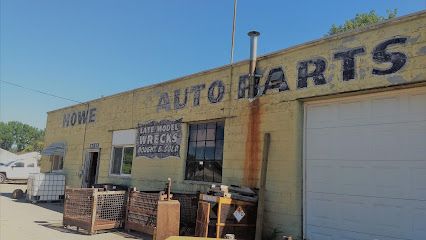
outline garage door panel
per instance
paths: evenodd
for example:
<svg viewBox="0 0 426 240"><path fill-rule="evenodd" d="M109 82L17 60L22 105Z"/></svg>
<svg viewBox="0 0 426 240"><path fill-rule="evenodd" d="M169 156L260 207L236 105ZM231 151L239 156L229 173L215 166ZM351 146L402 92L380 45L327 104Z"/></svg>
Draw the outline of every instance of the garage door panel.
<svg viewBox="0 0 426 240"><path fill-rule="evenodd" d="M346 232L342 232L336 231L336 236L335 240L380 240L401 240L400 238L396 238L392 236L386 236L380 235L370 234L355 232L349 232L351 231Z"/></svg>
<svg viewBox="0 0 426 240"><path fill-rule="evenodd" d="M335 196L328 196L328 194L320 193L313 193L308 198L312 200L308 207L312 209L311 214L307 217L308 222L314 222L317 226L332 227L336 226L336 221L337 199Z"/></svg>
<svg viewBox="0 0 426 240"><path fill-rule="evenodd" d="M426 240L426 89L422 91L401 91L383 94L376 94L316 104L309 104L306 108L305 149L305 183L306 235L309 240L331 239L335 240L350 239L373 239L388 240L395 239Z"/></svg>
<svg viewBox="0 0 426 240"><path fill-rule="evenodd" d="M334 128L333 131L334 134L333 145L328 153L331 159L350 160L363 160L367 159L371 147L368 143L367 139L369 133L365 131L363 127L359 126L355 126L351 127L346 127ZM347 158L347 156L351 156L351 158Z"/></svg>
<svg viewBox="0 0 426 240"><path fill-rule="evenodd" d="M376 98L371 100L367 100L367 102L371 101L371 113L370 117L371 117L373 121L384 122L386 122L390 120L396 120L402 117L400 113L401 109L399 96L394 96L396 97L384 97Z"/></svg>
<svg viewBox="0 0 426 240"><path fill-rule="evenodd" d="M364 213L369 206L368 201L359 197L355 197L339 196L339 201L337 205L338 210L340 214L337 218L336 226L340 229L347 229L345 230L358 229L363 228L366 224L366 217Z"/></svg>
<svg viewBox="0 0 426 240"><path fill-rule="evenodd" d="M408 99L408 106L409 114L414 117L414 120L423 120L426 116L426 105L424 104L426 101L426 94L422 93L424 94L414 94L409 96Z"/></svg>
<svg viewBox="0 0 426 240"><path fill-rule="evenodd" d="M369 139L368 132L363 127L359 126L353 127L330 128L312 129L307 129L307 135L306 144L313 147L307 153L306 158L311 160L320 159L326 160L337 159L347 159L347 156L351 156L351 160L365 160L368 158L371 147L367 140Z"/></svg>
<svg viewBox="0 0 426 240"><path fill-rule="evenodd" d="M313 145L311 150L310 148L310 152L306 155L310 159L327 159L330 157L326 154L331 150L331 142L333 138L331 137L331 133L329 129L313 129L309 131L310 136L307 140L307 144Z"/></svg>
<svg viewBox="0 0 426 240"><path fill-rule="evenodd" d="M381 197L396 198L409 198L407 191L409 187L407 183L408 173L407 175L406 167L394 162L386 162L382 161L374 164L371 169L372 169L371 183L375 192L373 196Z"/></svg>
<svg viewBox="0 0 426 240"><path fill-rule="evenodd" d="M426 161L426 120L422 122L414 122L408 123L403 126L398 126L402 128L401 130L402 134L399 137L401 143L399 149L404 158L400 160L407 160Z"/></svg>
<svg viewBox="0 0 426 240"><path fill-rule="evenodd" d="M382 234L386 233L388 236L392 236L402 238L407 238L408 233L406 224L410 221L407 217L407 211L409 211L404 204L407 204L407 201L396 200L386 199L373 199L372 204L370 208L372 214L371 215L372 224L370 227L372 230L371 234Z"/></svg>
<svg viewBox="0 0 426 240"><path fill-rule="evenodd" d="M414 167L413 167L409 169L410 173L409 172L410 181L409 192L413 194L410 197L410 199L419 199L425 201L426 201L426 167L422 167L425 165L423 163L422 166Z"/></svg>
<svg viewBox="0 0 426 240"><path fill-rule="evenodd" d="M312 176L308 180L307 184L308 188L307 191L325 192L324 193L337 191L336 187L337 183L333 180L336 178L335 173L334 167L331 163L335 161L318 160L312 164L312 166L309 170L309 174Z"/></svg>
<svg viewBox="0 0 426 240"><path fill-rule="evenodd" d="M309 113L310 117L309 115L307 124L311 127L309 128L315 128L319 127L323 128L328 126L332 126L335 124L337 117L336 119L337 113L337 107L332 104L328 104L330 105L315 106L314 105ZM314 121L310 121L309 119L315 119Z"/></svg>
<svg viewBox="0 0 426 240"><path fill-rule="evenodd" d="M371 170L368 166L364 165L364 166L360 165L357 161L349 161L345 162L339 166L338 171L341 172L341 176L339 176L340 181L332 180L337 183L337 188L335 193L343 195L349 194L352 195L358 195L369 196L373 193L369 179L371 175Z"/></svg>
<svg viewBox="0 0 426 240"><path fill-rule="evenodd" d="M426 210L425 206L426 202L419 206L418 201L408 200L379 198L337 195L321 193L308 193L308 202L315 202L315 204L311 204L306 207L316 210L309 214L306 222L310 223L309 228L315 227L318 232L328 233L333 229L345 232L361 232L359 229L367 236L374 236L378 239L423 239L414 237L417 235L426 233L426 228L424 224L426 220ZM352 236L352 233L346 236ZM315 240L317 238L310 238ZM366 238L371 240L372 238ZM322 229L322 231L317 230Z"/></svg>
<svg viewBox="0 0 426 240"><path fill-rule="evenodd" d="M411 199L426 200L426 169L424 162L414 161L405 162L403 161L362 161L362 166L359 161L320 160L315 160L306 172L310 177L306 179L306 192L332 193L342 195L372 196L386 198Z"/></svg>
<svg viewBox="0 0 426 240"><path fill-rule="evenodd" d="M413 230L412 237L414 239L424 239L424 236L426 236L426 226L425 222L426 218L426 202L422 202L424 203L417 203L413 206L412 211L412 225L411 225Z"/></svg>
<svg viewBox="0 0 426 240"><path fill-rule="evenodd" d="M327 240L335 240L335 237L332 232L328 231L326 230L328 229L321 228L317 228L314 226L312 226L310 234L311 237L312 235L312 239Z"/></svg>
<svg viewBox="0 0 426 240"><path fill-rule="evenodd" d="M339 121L341 121L351 119L358 119L362 116L361 114L363 106L361 101L348 101L350 102L341 103L337 105L338 109L337 108L338 112L337 113L339 117Z"/></svg>
<svg viewBox="0 0 426 240"><path fill-rule="evenodd" d="M308 234L309 234L309 240L330 240L328 239L335 240L377 240L401 240L401 238L397 238L393 236L387 236L372 234L356 232L357 231L342 231L339 229L331 228L327 228L315 226L310 226ZM422 238L418 238L419 240L423 240Z"/></svg>
<svg viewBox="0 0 426 240"><path fill-rule="evenodd" d="M399 148L402 144L399 137L396 137L400 135L400 129L392 124L387 125L376 125L364 128L369 129L369 138L368 142L371 146L371 150L369 153L369 160L401 160L403 156L402 155Z"/></svg>

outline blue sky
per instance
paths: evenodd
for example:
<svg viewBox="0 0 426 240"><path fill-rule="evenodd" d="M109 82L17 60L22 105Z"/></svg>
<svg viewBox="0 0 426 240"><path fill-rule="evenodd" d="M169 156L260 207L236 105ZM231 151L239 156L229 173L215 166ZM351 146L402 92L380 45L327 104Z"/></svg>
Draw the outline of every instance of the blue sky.
<svg viewBox="0 0 426 240"><path fill-rule="evenodd" d="M137 0L75 0L71 1L59 0L0 0L0 33L0 79L80 101L85 101L144 86L224 65L229 63L232 24L233 0L202 1L198 0L157 0L153 1ZM259 43L259 54L264 54L323 37L333 23L340 24L359 13L374 10L381 15L385 15L387 9L398 9L398 16L404 15L426 9L426 0L415 1L369 0L346 1L330 0L319 1L239 0L238 4L235 61L243 60L249 57L249 40L246 33L255 29L261 32ZM16 120L44 129L48 111L74 104L69 101L59 99L0 83L0 121Z"/></svg>

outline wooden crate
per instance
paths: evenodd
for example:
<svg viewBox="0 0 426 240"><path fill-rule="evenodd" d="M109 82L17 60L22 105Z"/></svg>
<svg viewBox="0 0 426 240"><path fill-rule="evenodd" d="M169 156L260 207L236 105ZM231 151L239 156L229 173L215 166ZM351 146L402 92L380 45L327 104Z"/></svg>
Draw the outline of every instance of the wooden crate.
<svg viewBox="0 0 426 240"><path fill-rule="evenodd" d="M132 190L129 193L125 222L125 227L126 231L134 230L137 231L152 235L155 240L163 240L170 236L174 236L179 235L180 209L179 201L175 200L161 200L162 194L158 192L147 192Z"/></svg>
<svg viewBox="0 0 426 240"><path fill-rule="evenodd" d="M122 227L126 207L127 193L126 191L102 191L101 189L93 188L66 188L65 191L64 210L63 217L63 224L65 227L70 226L76 226L78 231L81 228L87 230L89 234L93 234L100 230L112 229Z"/></svg>
<svg viewBox="0 0 426 240"><path fill-rule="evenodd" d="M201 194L199 203L196 226L196 237L210 237L223 238L227 234L234 234L236 239L250 240L254 239L256 226L257 206L256 202L237 200L229 198ZM244 211L244 216L239 222L233 214L238 210L236 209Z"/></svg>

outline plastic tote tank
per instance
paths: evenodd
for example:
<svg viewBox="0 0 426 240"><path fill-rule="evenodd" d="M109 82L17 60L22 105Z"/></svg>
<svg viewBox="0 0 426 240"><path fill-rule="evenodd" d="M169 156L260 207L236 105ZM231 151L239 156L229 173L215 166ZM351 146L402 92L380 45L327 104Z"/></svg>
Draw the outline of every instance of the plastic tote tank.
<svg viewBox="0 0 426 240"><path fill-rule="evenodd" d="M53 201L62 200L64 197L65 179L65 175L61 174L53 173L33 173L35 174L30 174L28 179L27 186L27 192L26 199L34 203L40 201Z"/></svg>

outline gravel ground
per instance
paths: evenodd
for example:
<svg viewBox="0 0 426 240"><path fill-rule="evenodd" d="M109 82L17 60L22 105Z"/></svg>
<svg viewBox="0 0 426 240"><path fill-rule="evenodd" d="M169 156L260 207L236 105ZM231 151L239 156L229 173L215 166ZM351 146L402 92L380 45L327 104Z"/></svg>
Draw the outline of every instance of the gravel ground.
<svg viewBox="0 0 426 240"><path fill-rule="evenodd" d="M86 234L83 229L78 233L75 228L64 229L62 225L62 217L63 203L42 203L32 204L22 199L16 200L11 198L11 194L14 190L19 188L25 191L27 185L17 184L0 184L0 240L21 240L25 239L38 240L74 240L87 239L96 240L100 239L104 240L137 239L147 240L152 238L148 237L129 235L119 231L99 233L91 236Z"/></svg>

